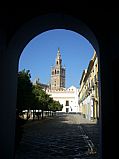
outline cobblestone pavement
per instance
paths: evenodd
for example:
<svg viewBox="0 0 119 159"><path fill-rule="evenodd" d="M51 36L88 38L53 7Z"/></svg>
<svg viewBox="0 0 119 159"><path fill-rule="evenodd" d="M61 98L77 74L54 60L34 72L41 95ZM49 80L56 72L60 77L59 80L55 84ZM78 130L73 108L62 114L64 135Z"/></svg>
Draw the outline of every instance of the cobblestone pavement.
<svg viewBox="0 0 119 159"><path fill-rule="evenodd" d="M25 124L23 137L17 150L16 155L16 159L99 159L98 153L96 153L96 149L93 144L94 144L87 135L84 130L86 128L88 129L88 125L87 127L83 128L82 124L84 123L87 124L87 121L84 119L78 114L67 114L69 115L64 114L66 115L61 115L41 121L29 122L29 124ZM94 137L94 132L93 135Z"/></svg>

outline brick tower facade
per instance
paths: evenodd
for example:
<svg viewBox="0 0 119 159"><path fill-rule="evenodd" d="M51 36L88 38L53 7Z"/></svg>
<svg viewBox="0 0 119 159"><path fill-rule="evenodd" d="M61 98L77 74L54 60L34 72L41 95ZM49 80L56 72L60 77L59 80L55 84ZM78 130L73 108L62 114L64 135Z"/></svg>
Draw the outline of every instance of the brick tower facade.
<svg viewBox="0 0 119 159"><path fill-rule="evenodd" d="M55 67L54 65L51 69L51 90L63 90L65 87L65 67L62 67L62 61L59 47L58 50L56 58Z"/></svg>

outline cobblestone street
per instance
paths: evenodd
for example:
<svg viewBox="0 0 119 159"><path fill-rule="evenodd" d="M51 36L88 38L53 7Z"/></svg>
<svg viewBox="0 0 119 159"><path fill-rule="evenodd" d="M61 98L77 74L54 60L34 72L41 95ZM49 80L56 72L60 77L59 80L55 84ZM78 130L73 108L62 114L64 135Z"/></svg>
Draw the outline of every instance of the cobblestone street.
<svg viewBox="0 0 119 159"><path fill-rule="evenodd" d="M99 153L98 155L97 150L99 143L99 136L97 128L93 130L93 134L92 134L92 130L91 128L89 132L89 125L90 123L87 126L87 120L82 118L79 114L67 114L63 115L56 115L58 116L48 118L42 121L43 120L37 121L30 121L26 124L24 126L24 132L22 140L16 152L16 159L99 159ZM89 134L90 138L88 137L86 131ZM96 125L95 123L91 123L94 125ZM93 137L92 139L91 135L91 133ZM94 130L96 130L96 132L94 132Z"/></svg>

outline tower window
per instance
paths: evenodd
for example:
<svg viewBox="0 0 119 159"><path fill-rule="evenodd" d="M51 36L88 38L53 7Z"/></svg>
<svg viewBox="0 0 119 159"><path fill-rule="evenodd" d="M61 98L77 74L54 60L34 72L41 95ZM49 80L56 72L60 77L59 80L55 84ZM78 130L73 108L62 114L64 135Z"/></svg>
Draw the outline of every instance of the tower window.
<svg viewBox="0 0 119 159"><path fill-rule="evenodd" d="M57 74L59 74L59 70L58 69Z"/></svg>

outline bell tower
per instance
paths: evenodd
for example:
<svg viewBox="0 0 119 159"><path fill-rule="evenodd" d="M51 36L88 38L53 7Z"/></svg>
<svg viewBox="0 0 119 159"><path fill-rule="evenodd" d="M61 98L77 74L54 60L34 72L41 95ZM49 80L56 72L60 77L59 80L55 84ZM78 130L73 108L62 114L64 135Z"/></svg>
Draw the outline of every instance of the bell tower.
<svg viewBox="0 0 119 159"><path fill-rule="evenodd" d="M58 49L58 52L57 53L55 65L51 68L51 90L63 90L61 89L65 88L65 67L62 67L62 61L59 47Z"/></svg>

